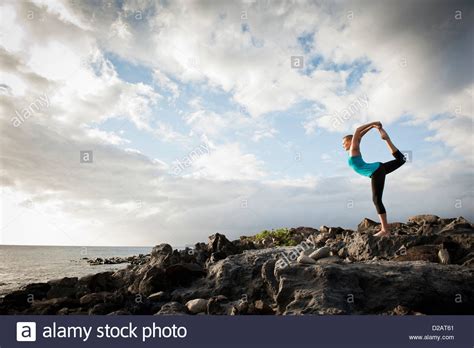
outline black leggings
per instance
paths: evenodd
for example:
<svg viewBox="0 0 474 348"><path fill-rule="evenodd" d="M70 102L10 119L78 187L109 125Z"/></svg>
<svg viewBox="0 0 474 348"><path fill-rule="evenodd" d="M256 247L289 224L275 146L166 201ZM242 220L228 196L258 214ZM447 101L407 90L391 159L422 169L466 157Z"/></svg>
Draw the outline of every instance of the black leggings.
<svg viewBox="0 0 474 348"><path fill-rule="evenodd" d="M406 161L404 156L398 149L393 155L396 159L388 162L381 163L380 167L372 174L371 178L372 194L372 198L378 214L382 214L386 213L385 207L382 202L382 198L384 186L385 179L386 175L394 171L403 165Z"/></svg>

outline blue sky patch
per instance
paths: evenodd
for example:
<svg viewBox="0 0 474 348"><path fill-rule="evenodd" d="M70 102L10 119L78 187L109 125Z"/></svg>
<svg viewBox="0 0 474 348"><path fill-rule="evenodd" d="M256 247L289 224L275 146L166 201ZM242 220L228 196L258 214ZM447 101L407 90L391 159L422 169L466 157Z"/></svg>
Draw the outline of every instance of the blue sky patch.
<svg viewBox="0 0 474 348"><path fill-rule="evenodd" d="M298 43L302 48L304 53L306 53L306 54L312 51L314 42L314 33L304 33L297 38Z"/></svg>

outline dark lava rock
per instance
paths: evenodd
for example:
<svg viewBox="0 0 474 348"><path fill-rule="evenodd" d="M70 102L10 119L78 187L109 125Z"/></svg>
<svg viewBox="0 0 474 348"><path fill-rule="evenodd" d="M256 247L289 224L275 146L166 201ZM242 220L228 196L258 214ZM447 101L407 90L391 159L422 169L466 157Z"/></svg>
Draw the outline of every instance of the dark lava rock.
<svg viewBox="0 0 474 348"><path fill-rule="evenodd" d="M69 297L73 298L76 297L78 278L76 277L69 278L69 277L49 281L50 288L46 296L48 299L62 297Z"/></svg>
<svg viewBox="0 0 474 348"><path fill-rule="evenodd" d="M123 284L122 279L114 276L114 272L103 272L99 273L90 275L80 278L77 285L78 289L83 291L85 293L92 292L109 291L113 291L119 289Z"/></svg>
<svg viewBox="0 0 474 348"><path fill-rule="evenodd" d="M115 272L104 272L80 278L64 278L43 283L30 284L19 290L10 293L0 300L0 314L60 314L64 315L103 314L118 315L122 314L145 315L190 314L185 305L189 300L206 299L206 314L216 315L269 314L285 315L314 314L379 314L383 315L456 314L474 314L474 226L462 217L446 219L433 215L416 215L408 223L395 222L390 224L392 235L381 238L372 236L379 228L379 223L366 218L358 226L357 231L335 227L321 226L319 230L307 227L288 229L289 241L300 243L295 246L276 247L271 234L264 238L244 237L231 242L219 232L209 237L209 243L197 243L193 249L174 250L168 243L154 247L148 259ZM326 251L324 257L311 264L296 263L300 255L310 255L319 248ZM202 308L193 312L203 314Z"/></svg>
<svg viewBox="0 0 474 348"><path fill-rule="evenodd" d="M165 304L161 307L161 309L155 314L160 315L176 315L187 314L187 310L186 306L178 302L169 302Z"/></svg>
<svg viewBox="0 0 474 348"><path fill-rule="evenodd" d="M179 286L188 286L196 279L202 277L206 275L206 271L199 265L194 263L185 263L183 264L178 264L172 265L166 268L165 272L165 276L168 280L169 284L174 287Z"/></svg>
<svg viewBox="0 0 474 348"><path fill-rule="evenodd" d="M213 258L213 261L217 261L231 255L235 254L239 252L238 248L223 235L218 233L217 233L209 237L208 247L211 253L211 257Z"/></svg>
<svg viewBox="0 0 474 348"><path fill-rule="evenodd" d="M163 268L155 266L147 270L142 279L140 280L138 288L138 292L146 296L159 291L166 290L169 288L169 282L166 276L166 272Z"/></svg>

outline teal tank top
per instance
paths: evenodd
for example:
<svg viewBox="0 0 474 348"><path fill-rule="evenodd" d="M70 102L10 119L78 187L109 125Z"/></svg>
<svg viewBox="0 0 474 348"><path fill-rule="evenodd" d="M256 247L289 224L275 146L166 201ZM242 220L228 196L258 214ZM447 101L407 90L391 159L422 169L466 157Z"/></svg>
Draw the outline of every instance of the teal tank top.
<svg viewBox="0 0 474 348"><path fill-rule="evenodd" d="M349 157L348 162L349 166L353 168L357 173L364 176L371 177L374 172L379 168L381 163L379 162L371 163L367 163L363 160L361 155L357 156L355 156Z"/></svg>

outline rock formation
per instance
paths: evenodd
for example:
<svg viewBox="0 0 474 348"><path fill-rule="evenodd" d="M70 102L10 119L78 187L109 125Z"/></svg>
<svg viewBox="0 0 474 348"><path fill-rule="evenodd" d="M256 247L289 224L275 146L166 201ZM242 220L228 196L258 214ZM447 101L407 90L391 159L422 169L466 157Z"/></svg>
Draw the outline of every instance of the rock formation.
<svg viewBox="0 0 474 348"><path fill-rule="evenodd" d="M391 223L392 236L379 238L372 236L380 224L365 218L355 231L336 227L322 226L318 229L301 227L288 230L292 246L284 246L268 232L263 239L245 236L231 242L223 235L217 233L209 237L209 243L197 243L194 248L175 250L168 244L161 244L155 247L149 256L140 256L125 269L114 272L104 272L80 278L65 278L44 283L34 283L6 295L0 302L0 314L108 314L112 315L143 314L167 315L172 314L213 314L230 315L253 314L264 315L327 314L383 314L387 315L428 314L474 314L474 226L462 217L446 219L433 215L417 215L409 218L407 223Z"/></svg>

